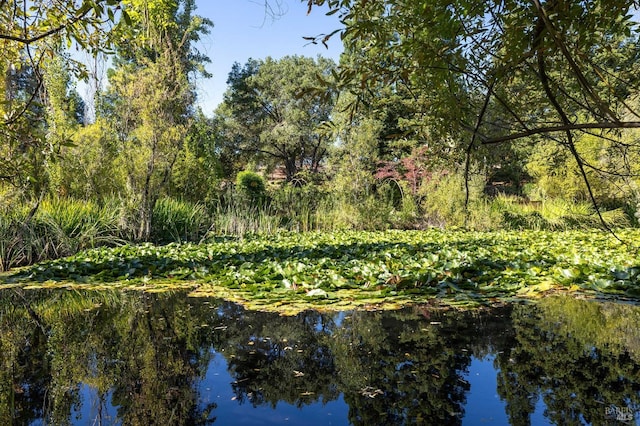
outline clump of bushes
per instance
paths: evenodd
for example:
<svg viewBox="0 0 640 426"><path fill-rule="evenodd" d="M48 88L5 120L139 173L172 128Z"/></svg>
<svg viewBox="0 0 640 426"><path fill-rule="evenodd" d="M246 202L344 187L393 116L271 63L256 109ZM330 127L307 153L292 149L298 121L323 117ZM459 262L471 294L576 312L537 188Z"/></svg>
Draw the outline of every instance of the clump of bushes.
<svg viewBox="0 0 640 426"><path fill-rule="evenodd" d="M240 193L248 197L251 202L262 200L265 195L266 186L264 178L257 173L247 170L238 173L236 177L236 187L239 192Z"/></svg>

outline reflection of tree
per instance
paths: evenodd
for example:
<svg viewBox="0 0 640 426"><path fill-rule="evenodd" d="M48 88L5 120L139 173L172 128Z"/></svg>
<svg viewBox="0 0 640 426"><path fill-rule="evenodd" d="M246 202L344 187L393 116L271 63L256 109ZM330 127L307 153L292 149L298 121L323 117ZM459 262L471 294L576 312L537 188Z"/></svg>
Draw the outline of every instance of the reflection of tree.
<svg viewBox="0 0 640 426"><path fill-rule="evenodd" d="M560 424L606 424L609 405L638 410L640 403L640 374L637 325L640 315L638 307L563 299L546 299L537 304L471 312L415 308L392 312L355 312L348 314L325 314L308 311L291 318L269 313L248 311L232 303L189 299L180 294L44 292L11 290L0 293L0 424L71 423L71 414L83 403L80 384L93 388L102 407L117 406L118 419L99 418L105 410L98 410L96 423L117 421L127 424L204 424L215 422L215 404L204 405L198 393L198 380L204 377L214 352L226 357L238 403L276 406L280 401L299 406L336 400L341 394L348 405L351 424L461 424L470 384L463 379L472 359L494 353L498 377L498 392L506 403L507 414L513 425L529 425L538 400L543 398L550 421Z"/></svg>
<svg viewBox="0 0 640 426"><path fill-rule="evenodd" d="M333 349L346 400L350 407L349 420L354 424L460 424L469 385L462 376L470 364L472 349L486 348L492 341L482 328L483 322L470 313L454 312L435 312L428 320L418 320L414 310L391 313L354 313L335 333ZM495 325L489 325L486 330L495 331ZM477 344L482 337L485 344Z"/></svg>
<svg viewBox="0 0 640 426"><path fill-rule="evenodd" d="M112 390L112 404L117 405L119 417L127 424L153 424L154 419L161 424L200 424L213 422L211 411L215 406L198 407L193 383L210 361L209 351L200 351L205 336L196 325L207 323L212 315L209 309L197 309L188 304L184 296L132 294L118 295L106 292L98 294L58 293L50 294L48 298L40 300L38 293L32 292L33 310L39 313L39 324L27 313L31 305L11 297L0 300L0 343L2 349L3 375L11 373L13 377L3 377L0 399L0 409L21 424L28 424L30 419L39 418L54 424L69 424L72 409L80 404L79 393L81 382L96 389L101 403L106 403L108 390ZM41 393L32 395L32 389ZM34 365L24 364L27 359Z"/></svg>
<svg viewBox="0 0 640 426"><path fill-rule="evenodd" d="M230 371L236 380L232 386L240 402L248 401L254 405L267 403L274 407L281 401L299 406L320 400L326 402L337 399L339 392L335 385L335 370L332 353L326 345L327 335L326 329L331 323L330 317L311 311L305 312L293 317L282 317L271 313L242 311L234 313L238 316L232 319L227 316L227 339L224 348Z"/></svg>
<svg viewBox="0 0 640 426"><path fill-rule="evenodd" d="M620 344L613 343L613 328L608 329L605 319L614 317L618 325L621 317L619 309L628 310L629 317L638 317L637 308L625 308L620 305L610 305L562 298L543 301L536 307L528 306L517 307L514 311L513 321L517 340L510 352L506 352L497 359L501 369L498 379L498 392L507 402L507 412L513 425L529 425L531 413L538 398L542 397L546 405L545 415L555 424L606 424L609 420L606 408L613 405L632 409L637 413L640 406L640 367ZM601 344L601 339L606 340L607 344ZM577 324L583 328L571 328ZM623 342L626 337L618 336Z"/></svg>
<svg viewBox="0 0 640 426"><path fill-rule="evenodd" d="M124 324L117 335L128 337L118 345L117 359L121 360L118 374L119 380L114 384L113 401L119 408L119 417L127 419L128 424L149 425L149 419L156 419L162 423L183 424L197 412L197 396L192 382L198 375L198 367L203 364L207 365L209 360L208 353L187 346L188 334L191 324L185 324L185 314L189 309L183 297L153 297L147 294L136 300L138 306L130 306L131 311L140 313ZM212 407L206 407L202 414L206 419L208 413Z"/></svg>
<svg viewBox="0 0 640 426"><path fill-rule="evenodd" d="M341 391L350 407L349 420L355 424L403 424L424 422L436 424L459 424L469 385L462 377L469 364L473 350L485 355L504 337L506 325L497 312L493 312L496 322L487 321L483 315L453 311L435 313L433 318L420 319L420 311L410 310L395 312L355 312L346 317L307 312L291 317L281 317L275 314L245 311L227 305L222 313L227 325L224 345L219 348L226 357L235 380L233 387L240 402L247 401L254 405L269 404L275 407L280 400L299 406L316 401L326 402L336 399Z"/></svg>
<svg viewBox="0 0 640 426"><path fill-rule="evenodd" d="M46 363L41 362L46 358L46 340L42 328L34 326L34 320L25 308L19 308L22 302L18 292L10 292L0 311L0 424L29 424L42 416L43 402L50 377Z"/></svg>

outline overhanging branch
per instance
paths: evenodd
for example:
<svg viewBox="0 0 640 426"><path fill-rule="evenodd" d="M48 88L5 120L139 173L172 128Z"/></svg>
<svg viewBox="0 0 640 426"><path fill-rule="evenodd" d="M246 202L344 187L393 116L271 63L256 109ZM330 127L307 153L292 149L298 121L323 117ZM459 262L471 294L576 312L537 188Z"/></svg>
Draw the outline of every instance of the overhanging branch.
<svg viewBox="0 0 640 426"><path fill-rule="evenodd" d="M608 129L623 129L640 128L640 121L627 121L625 122L606 122L565 124L554 126L545 126L494 138L488 138L484 137L480 134L478 134L483 145L497 144L521 139L532 136L546 133L563 132L576 130L597 129L605 130Z"/></svg>
<svg viewBox="0 0 640 426"><path fill-rule="evenodd" d="M84 19L91 10L89 7L85 10L81 10L79 14L71 18L66 22L56 27L50 29L44 32L30 37L25 35L24 37L8 34L4 34L0 33L0 40L5 40L17 42L25 45L29 45L59 32L73 25L82 19Z"/></svg>

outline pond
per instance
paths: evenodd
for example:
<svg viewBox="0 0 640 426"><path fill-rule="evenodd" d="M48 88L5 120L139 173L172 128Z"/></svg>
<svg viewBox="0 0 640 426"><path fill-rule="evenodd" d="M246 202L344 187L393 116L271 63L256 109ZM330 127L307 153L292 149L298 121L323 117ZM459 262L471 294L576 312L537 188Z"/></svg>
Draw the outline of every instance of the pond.
<svg viewBox="0 0 640 426"><path fill-rule="evenodd" d="M16 288L0 290L0 424L37 425L185 424L256 425L390 425L394 424L461 425L492 424L639 424L640 409L640 308L629 304L550 297L534 304L512 304L466 311L432 305L417 306L394 311L304 312L292 317L246 310L239 305L214 299L188 297L188 293L96 292L28 290Z"/></svg>

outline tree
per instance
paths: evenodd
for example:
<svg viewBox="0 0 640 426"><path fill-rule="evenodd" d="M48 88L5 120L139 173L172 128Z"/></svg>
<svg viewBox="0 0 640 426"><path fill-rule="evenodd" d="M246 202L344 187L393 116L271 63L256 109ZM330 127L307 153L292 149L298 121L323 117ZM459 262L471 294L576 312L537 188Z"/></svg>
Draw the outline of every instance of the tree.
<svg viewBox="0 0 640 426"><path fill-rule="evenodd" d="M124 165L127 172L127 187L132 204L137 208L136 238L144 240L150 236L152 213L159 196L168 188L173 168L177 160L194 115L193 106L195 99L194 86L190 78L194 73L203 70L202 65L206 58L194 49L192 45L212 25L209 21L193 15L195 0L162 0L152 1L133 0L125 2L132 24L118 32L116 67L110 74L110 87L105 100L105 111L111 118L119 136Z"/></svg>
<svg viewBox="0 0 640 426"><path fill-rule="evenodd" d="M46 134L47 147L52 154L46 163L47 178L51 181L52 190L56 191L60 194L68 193L68 181L69 175L65 176L65 163L68 157L73 157L73 152L70 152L73 137L78 130L84 119L84 102L73 86L69 70L65 63L66 58L61 55L57 55L46 63L43 69L44 73L45 105L45 117L47 125Z"/></svg>
<svg viewBox="0 0 640 426"><path fill-rule="evenodd" d="M113 126L105 118L99 118L96 122L79 127L72 137L73 147L64 147L65 155L56 162L59 178L58 187L51 188L60 195L81 199L89 199L103 201L115 196L125 196L124 190L126 178L122 165L122 158L118 155L119 146Z"/></svg>
<svg viewBox="0 0 640 426"><path fill-rule="evenodd" d="M92 52L109 49L109 31L115 27L119 17L129 20L126 12L121 10L120 1L112 0L67 0L52 2L35 2L24 0L7 0L0 2L0 74L4 89L0 98L0 181L10 184L28 196L40 196L44 186L42 171L53 153L44 140L45 134L40 123L44 123L44 75L43 66L48 59L56 56L66 46L74 45ZM70 69L77 77L86 75L85 69L79 62L67 59Z"/></svg>
<svg viewBox="0 0 640 426"><path fill-rule="evenodd" d="M219 180L223 173L215 138L215 130L212 118L206 117L199 108L193 118L193 122L184 141L183 148L178 157L172 173L170 193L173 197L180 198L194 202L212 202L216 197L219 187Z"/></svg>
<svg viewBox="0 0 640 426"><path fill-rule="evenodd" d="M242 67L236 63L229 75L228 83L229 87L225 94L223 103L216 112L216 116L224 121L224 140L228 151L243 155L267 165L284 165L287 181L292 180L297 173L305 168L316 173L326 155L329 140L319 126L329 120L332 104L332 96L322 96L313 90L318 86L318 75L329 75L334 66L332 61L321 57L315 59L297 56L288 56L278 60L269 57L260 61L251 59Z"/></svg>
<svg viewBox="0 0 640 426"><path fill-rule="evenodd" d="M361 116L355 117L345 110L345 103L351 102L351 97L345 95L336 103L332 118L334 137L338 142L330 149L329 168L332 173L332 182L334 193L344 193L353 198L357 202L370 192L374 183L375 166L380 160L381 156L377 149L383 130L383 122L371 116Z"/></svg>
<svg viewBox="0 0 640 426"><path fill-rule="evenodd" d="M629 96L638 92L638 31L631 14L637 2L629 0L596 0L585 2L561 0L514 2L472 0L453 2L443 0L423 1L307 0L310 12L315 6L328 6L330 14L339 13L344 28L321 38L324 43L336 32L340 32L347 49L363 49L367 54L341 68L339 83L359 94L376 85L402 86L427 98L422 104L426 119L423 124L434 135L456 137L464 132L468 135L465 144L457 149L467 153L467 170L470 163L470 155L480 145L490 146L524 138L544 138L557 141L569 152L595 204L586 170L589 166L575 145L576 135L588 132L606 138L609 131L640 127L639 113L628 102Z"/></svg>
<svg viewBox="0 0 640 426"><path fill-rule="evenodd" d="M7 119L0 128L0 180L14 188L16 193L29 197L40 195L46 186L46 180L43 173L44 163L51 153L45 142L45 114L42 101L34 102L35 98L41 99L42 91L42 82L37 70L30 66L25 66L13 69L6 74L5 81L4 102L0 103L0 108L6 117L12 111L19 111L18 115Z"/></svg>
<svg viewBox="0 0 640 426"><path fill-rule="evenodd" d="M469 1L460 3L387 0L381 3L357 0L310 0L309 6L328 4L332 13L341 12L341 22L346 26L342 33L348 48L358 45L371 53L342 71L342 78L357 78L363 88L380 82L433 89L431 111L451 114L451 102L480 122L458 122L486 145L537 134L558 133L579 129L640 127L640 121L622 121L623 112L630 109L625 99L637 86L635 62L637 55L635 24L632 20L633 1L600 0L577 4L567 1L512 3ZM491 120L487 108L479 115L486 102L506 114ZM585 114L562 123L562 114L576 114L580 111ZM536 95L539 105L529 103ZM540 118L552 118L553 122L542 122ZM461 89L470 92L466 99Z"/></svg>

